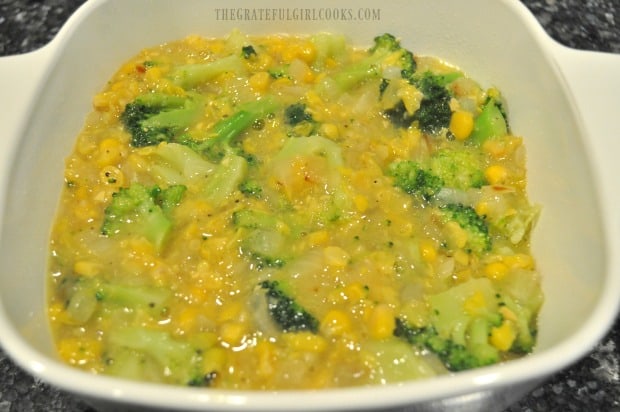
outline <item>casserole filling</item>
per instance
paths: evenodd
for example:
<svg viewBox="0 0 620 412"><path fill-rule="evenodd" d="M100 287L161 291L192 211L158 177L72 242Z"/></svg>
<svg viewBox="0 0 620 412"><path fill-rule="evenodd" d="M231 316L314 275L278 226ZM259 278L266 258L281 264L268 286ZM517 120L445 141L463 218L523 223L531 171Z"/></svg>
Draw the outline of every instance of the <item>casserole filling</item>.
<svg viewBox="0 0 620 412"><path fill-rule="evenodd" d="M390 383L425 378L505 361L530 353L536 342L536 317L543 301L539 277L529 246L529 235L540 210L527 197L524 141L511 131L506 104L497 88L485 89L457 68L435 57L413 55L391 34L378 35L367 48L356 48L341 35L322 33L301 37L278 35L252 37L236 31L221 40L194 36L146 49L121 66L93 101L93 109L66 162L64 187L50 239L48 314L59 356L69 364L96 373L171 384L236 389L307 389Z"/></svg>

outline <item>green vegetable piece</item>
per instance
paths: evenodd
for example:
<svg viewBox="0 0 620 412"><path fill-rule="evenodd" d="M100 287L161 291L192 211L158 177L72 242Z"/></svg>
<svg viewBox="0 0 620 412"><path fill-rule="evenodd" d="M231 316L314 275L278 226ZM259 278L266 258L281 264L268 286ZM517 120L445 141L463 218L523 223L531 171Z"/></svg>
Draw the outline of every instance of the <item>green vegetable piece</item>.
<svg viewBox="0 0 620 412"><path fill-rule="evenodd" d="M131 349L156 361L161 369L166 371L167 378L172 383L187 385L194 385L205 375L201 370L201 358L197 350L188 343L173 339L167 332L139 327L127 327L113 330L108 334L108 340L110 344L121 348ZM141 367L132 363L131 368ZM116 363L113 358L111 363Z"/></svg>
<svg viewBox="0 0 620 412"><path fill-rule="evenodd" d="M426 202L435 196L441 190L444 185L443 180L438 176L428 171L421 168L418 163L408 160L403 161L397 161L390 164L387 170L387 175L393 177L394 181L394 185L409 194L421 196Z"/></svg>
<svg viewBox="0 0 620 412"><path fill-rule="evenodd" d="M143 236L155 246L156 250L160 251L172 227L172 223L167 214L180 200L185 189L174 186L164 190L156 186L149 188L137 182L128 187L124 188L113 194L111 203L107 206L104 212L104 218L101 228L101 233L106 236L115 236L119 234L138 236Z"/></svg>
<svg viewBox="0 0 620 412"><path fill-rule="evenodd" d="M204 103L203 99L198 95L176 96L160 93L147 93L137 97L134 101L127 104L121 116L121 121L131 136L131 146L138 147L157 145L161 142L171 142L197 119L203 111Z"/></svg>
<svg viewBox="0 0 620 412"><path fill-rule="evenodd" d="M484 106L480 114L476 118L474 122L474 128L469 139L470 142L476 145L481 145L487 140L505 136L508 132L508 125L504 114L494 99L490 99Z"/></svg>
<svg viewBox="0 0 620 412"><path fill-rule="evenodd" d="M180 66L173 69L169 76L174 83L186 89L198 86L209 81L222 74L231 72L236 73L241 73L244 69L242 55L231 55L216 60L207 62Z"/></svg>
<svg viewBox="0 0 620 412"><path fill-rule="evenodd" d="M281 282L275 281L262 281L259 286L265 291L268 302L268 309L273 320L279 325L283 332L288 333L304 331L308 331L314 333L318 333L319 322L313 315L308 312L295 301L285 289Z"/></svg>
<svg viewBox="0 0 620 412"><path fill-rule="evenodd" d="M473 207L460 204L447 204L439 208L446 219L454 221L467 232L468 238L466 247L471 252L479 254L491 250L492 244L492 240L489 234L487 223L483 217L477 214Z"/></svg>

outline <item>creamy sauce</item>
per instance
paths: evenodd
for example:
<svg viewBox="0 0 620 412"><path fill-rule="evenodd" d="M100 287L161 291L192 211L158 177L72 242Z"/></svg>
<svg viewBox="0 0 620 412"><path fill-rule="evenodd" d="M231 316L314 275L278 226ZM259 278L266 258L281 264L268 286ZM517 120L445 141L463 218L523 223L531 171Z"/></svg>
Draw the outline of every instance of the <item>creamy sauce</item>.
<svg viewBox="0 0 620 412"><path fill-rule="evenodd" d="M527 201L524 141L510 130L490 137L475 137L487 102L502 100L497 89L485 89L456 68L436 58L415 55L417 76L430 72L442 76L449 95L449 123L437 130L424 130L418 119L398 128L388 113L400 102L402 115L413 117L425 98L422 85L402 79L396 58L373 65L373 73L342 87L339 74L367 59L368 49L354 48L337 35L249 37L236 32L221 40L193 36L144 50L121 66L93 101L93 108L66 163L65 185L51 235L49 275L49 317L59 355L67 363L92 372L172 384L241 389L323 388L388 383L449 373L451 367L424 345L393 335L400 319L413 328L440 323L439 336L466 344L475 333L472 320L495 317L483 340L503 361L523 354L518 345L524 327L535 337L536 314L542 302L538 273L529 249L529 233L539 209ZM148 92L188 99L197 107L195 115L168 142L136 146L122 117L127 105ZM125 222L101 231L117 192L138 183L147 188L184 187L171 206L155 196L154 206L166 221L167 229L155 235L136 229L136 222ZM248 103L271 99L272 106L235 137L230 154L194 150L213 137L219 121L231 118ZM264 282L275 281L310 316L303 327L285 329L272 318ZM397 186L394 164L413 161L421 168L443 176L444 188L427 196ZM447 217L445 204L458 204L475 212L487 229L488 243L480 249L462 224ZM232 68L194 81L178 67L219 61L228 58ZM439 157L450 152L460 152L475 168L458 164L447 168ZM459 317L447 321L448 311L436 310L446 299ZM290 106L303 109L293 121ZM222 182L213 183L221 171Z"/></svg>

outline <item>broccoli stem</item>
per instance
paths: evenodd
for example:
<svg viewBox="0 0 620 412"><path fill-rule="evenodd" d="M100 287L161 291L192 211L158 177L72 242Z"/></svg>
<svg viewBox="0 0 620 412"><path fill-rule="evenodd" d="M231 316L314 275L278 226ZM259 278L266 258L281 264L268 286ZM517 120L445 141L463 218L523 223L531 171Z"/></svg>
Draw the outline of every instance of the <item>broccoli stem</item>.
<svg viewBox="0 0 620 412"><path fill-rule="evenodd" d="M141 94L133 101L127 104L120 118L125 128L131 135L131 145L135 147L151 146L164 142L169 142L176 138L180 132L192 124L202 113L204 106L204 100L201 95L191 94L184 96L172 95L156 92Z"/></svg>
<svg viewBox="0 0 620 412"><path fill-rule="evenodd" d="M228 155L222 159L220 163L206 180L206 183L202 189L205 200L216 206L223 204L230 195L237 190L239 186L245 179L247 172L247 161L242 157L235 155Z"/></svg>
<svg viewBox="0 0 620 412"><path fill-rule="evenodd" d="M97 300L106 303L111 303L133 308L140 306L152 308L163 308L164 303L170 298L171 292L167 289L146 286L128 285L123 285L111 282L106 282L98 286L96 293Z"/></svg>
<svg viewBox="0 0 620 412"><path fill-rule="evenodd" d="M141 126L148 129L153 128L172 128L179 130L190 124L199 116L203 109L204 104L203 100L200 96L194 95L189 98L185 97L168 95L160 93L148 93L140 96L139 101L144 104L153 107L161 107L168 108L142 121Z"/></svg>
<svg viewBox="0 0 620 412"><path fill-rule="evenodd" d="M221 120L214 125L210 132L211 137L198 144L196 150L205 153L213 158L220 159L227 154L235 152L231 146L232 140L242 133L258 120L263 118L272 113L277 109L279 105L276 99L270 96L266 96L261 99L240 105L239 109L229 117Z"/></svg>
<svg viewBox="0 0 620 412"><path fill-rule="evenodd" d="M161 368L167 371L166 373L172 382L186 385L190 384L199 373L199 362L200 358L194 348L188 343L174 340L167 332L139 327L128 327L114 330L109 333L108 339L111 344L124 348L135 350L155 360Z"/></svg>
<svg viewBox="0 0 620 412"><path fill-rule="evenodd" d="M184 88L190 88L206 82L221 74L228 72L239 72L243 70L243 62L240 55L231 55L210 62L186 65L180 66L176 68L171 72L170 76L174 83Z"/></svg>

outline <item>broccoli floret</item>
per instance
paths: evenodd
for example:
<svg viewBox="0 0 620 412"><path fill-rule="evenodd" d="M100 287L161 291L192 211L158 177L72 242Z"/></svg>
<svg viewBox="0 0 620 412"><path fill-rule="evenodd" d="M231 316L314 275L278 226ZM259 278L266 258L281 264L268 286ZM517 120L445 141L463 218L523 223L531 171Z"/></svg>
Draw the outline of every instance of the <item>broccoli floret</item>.
<svg viewBox="0 0 620 412"><path fill-rule="evenodd" d="M203 99L196 95L176 96L160 93L147 93L137 97L134 101L127 104L121 116L121 121L131 136L131 146L139 147L155 145L161 142L171 142L182 132L196 120L203 110L204 104Z"/></svg>
<svg viewBox="0 0 620 412"><path fill-rule="evenodd" d="M501 216L490 221L490 226L509 239L513 244L517 244L528 238L529 233L536 223L542 208L538 205L531 205L523 201L518 208L511 209Z"/></svg>
<svg viewBox="0 0 620 412"><path fill-rule="evenodd" d="M148 163L147 171L159 183L165 185L183 185L187 186L200 185L204 184L204 179L214 171L217 165L207 160L188 145L176 143L161 143L150 152L156 158Z"/></svg>
<svg viewBox="0 0 620 412"><path fill-rule="evenodd" d="M439 177L443 182L446 187L462 190L473 188L479 188L487 183L484 174L484 165L480 156L471 151L463 150L440 150L432 154L430 159L429 168L430 172Z"/></svg>
<svg viewBox="0 0 620 412"><path fill-rule="evenodd" d="M493 364L498 361L497 356L484 357L480 358L469 352L465 345L456 344L452 340L441 338L433 327L425 327L419 328L410 326L404 320L397 318L394 332L394 336L404 339L411 344L417 347L426 349L436 355L448 370L453 371L465 370Z"/></svg>
<svg viewBox="0 0 620 412"><path fill-rule="evenodd" d="M408 78L409 82L417 88L423 95L418 108L412 113L409 112L404 102L400 100L392 107L384 111L385 115L395 127L408 128L417 120L420 129L425 133L435 135L446 129L449 125L452 112L450 106L451 95L446 85L462 75L458 72L441 75L437 75L430 72L426 72L421 75L414 74Z"/></svg>
<svg viewBox="0 0 620 412"><path fill-rule="evenodd" d="M281 282L275 281L262 281L259 285L265 292L268 310L273 320L281 329L285 333L308 331L314 333L318 332L319 323L317 319L296 302Z"/></svg>
<svg viewBox="0 0 620 412"><path fill-rule="evenodd" d="M307 215L307 222L313 221L320 225L326 224L340 219L351 213L354 207L352 200L344 186L341 174L341 168L343 164L342 150L338 144L327 138L317 135L304 137L289 138L273 159L271 168L273 175L277 180L280 187L290 199L295 199L306 190L312 190L320 201L307 203L308 207L301 212ZM315 180L305 180L301 182L295 180L298 175L292 170L299 159L318 159L326 165L317 171Z"/></svg>
<svg viewBox="0 0 620 412"><path fill-rule="evenodd" d="M285 122L290 125L293 126L297 125L302 122L307 121L313 121L312 115L307 112L307 106L303 103L296 103L289 106L285 108Z"/></svg>
<svg viewBox="0 0 620 412"><path fill-rule="evenodd" d="M317 128L317 123L309 112L308 112L306 104L299 102L286 107L284 113L284 120L287 125L292 126L292 131L291 135L302 136L308 136L314 134Z"/></svg>
<svg viewBox="0 0 620 412"><path fill-rule="evenodd" d="M319 70L324 69L328 60L333 58L337 58L345 53L347 48L347 40L344 36L331 33L316 33L311 39L316 51L316 57L314 63L315 68Z"/></svg>
<svg viewBox="0 0 620 412"><path fill-rule="evenodd" d="M241 50L243 58L246 59L250 59L258 55L255 49L252 45L245 45L247 46L243 46Z"/></svg>
<svg viewBox="0 0 620 412"><path fill-rule="evenodd" d="M258 198L262 198L263 189L261 185L258 181L252 179L248 179L240 183L238 188L241 193L248 197Z"/></svg>
<svg viewBox="0 0 620 412"><path fill-rule="evenodd" d="M391 34L387 33L374 38L374 42L372 47L368 49L367 55L361 60L345 67L341 70L325 80L321 86L325 89L335 88L342 92L350 90L355 86L365 81L372 79L380 79L384 78L386 69L394 67L400 69L401 76L406 79L410 78L416 70L416 63L412 53L401 46L400 41Z"/></svg>
<svg viewBox="0 0 620 412"><path fill-rule="evenodd" d="M287 237L282 232L281 228L285 224L274 216L266 212L248 209L235 211L232 216L232 222L235 227L242 232L241 250L251 258L256 268L261 269L265 267L280 267L284 266L288 259L286 256L287 250Z"/></svg>
<svg viewBox="0 0 620 412"><path fill-rule="evenodd" d="M151 362L155 362L158 368L165 371L166 379L171 383L192 386L208 386L216 375L216 371L202 371L202 363L201 348L196 348L189 343L176 340L166 332L142 327L128 327L111 330L108 335L108 340L112 347L106 363L110 365L106 372L111 374L130 377L136 374L131 369L143 369ZM129 357L133 357L136 361L129 361ZM129 356L127 350L131 351Z"/></svg>
<svg viewBox="0 0 620 412"><path fill-rule="evenodd" d="M500 327L504 319L501 313L500 297L489 279L483 278L471 280L429 297L428 301L431 315L428 324L420 326L412 326L404 319L398 318L394 334L421 348L426 349L438 356L448 370L457 371L493 364L501 361L503 352L508 352L515 345L511 342L508 351L498 349L493 345L490 337L494 328Z"/></svg>
<svg viewBox="0 0 620 412"><path fill-rule="evenodd" d="M231 72L234 73L242 73L245 69L242 55L240 53L224 57L208 62L192 64L175 67L171 72L169 76L175 84L187 89L200 85L222 74Z"/></svg>
<svg viewBox="0 0 620 412"><path fill-rule="evenodd" d="M290 65L281 65L283 66L279 66L273 67L267 70L268 73L272 79L290 78L289 69L290 71Z"/></svg>
<svg viewBox="0 0 620 412"><path fill-rule="evenodd" d="M265 97L259 100L243 104L231 116L221 120L215 124L210 132L210 136L201 141L190 140L183 142L197 152L205 156L216 164L213 170L208 176L202 190L205 197L209 202L217 206L221 204L236 190L246 177L249 160L247 155L234 140L259 120L273 113L278 107L276 100L270 97Z"/></svg>
<svg viewBox="0 0 620 412"><path fill-rule="evenodd" d="M491 250L492 244L492 240L489 232L487 223L484 217L477 214L473 207L464 205L459 203L455 204L450 203L439 207L440 211L444 217L446 222L455 222L467 233L467 239L465 248L467 251L479 254Z"/></svg>
<svg viewBox="0 0 620 412"><path fill-rule="evenodd" d="M157 179L167 184L182 184L197 187L207 201L216 206L221 205L231 194L237 190L246 177L250 157L234 140L259 120L274 112L278 106L276 101L269 96L259 100L243 104L229 117L223 119L216 123L211 130L208 137L202 140L198 140L182 135L174 143L161 144L152 152L162 160L149 165L148 171Z"/></svg>
<svg viewBox="0 0 620 412"><path fill-rule="evenodd" d="M217 167L207 180L207 184L204 190L209 200L215 204L221 204L230 194L234 192L245 179L248 165L247 157L241 148L235 147L233 141L257 121L274 112L277 107L276 101L268 96L259 100L242 105L233 115L216 123L212 131L212 136L200 144L198 150L212 159L221 159Z"/></svg>
<svg viewBox="0 0 620 412"><path fill-rule="evenodd" d="M395 38L392 34L386 33L374 38L374 44L369 51L374 54L378 52L382 54L385 50L398 53L397 59L398 65L401 69L401 77L408 80L412 79L417 68L417 64L412 53L401 46L400 41Z"/></svg>
<svg viewBox="0 0 620 412"><path fill-rule="evenodd" d="M487 140L502 137L509 133L509 129L508 125L507 116L500 102L494 98L488 98L482 107L481 111L474 121L474 128L468 141L476 145L480 145Z"/></svg>
<svg viewBox="0 0 620 412"><path fill-rule="evenodd" d="M385 116L391 123L394 127L401 128L407 128L411 126L415 119L413 115L409 113L403 101L399 100L393 107L387 109L383 112Z"/></svg>
<svg viewBox="0 0 620 412"><path fill-rule="evenodd" d="M513 352L521 354L530 353L533 349L536 342L536 337L537 333L536 326L532 321L535 319L534 313L527 306L518 304L515 300L508 296L503 296L502 298L504 306L514 318L513 320L517 335L511 349Z"/></svg>
<svg viewBox="0 0 620 412"><path fill-rule="evenodd" d="M396 161L389 164L386 170L386 174L392 177L395 186L410 194L421 196L424 201L431 201L443 188L450 188L460 190L466 190L472 188L479 188L486 184L486 180L484 176L484 166L481 158L474 153L466 150L439 150L432 155L427 165L423 166L416 162L410 160Z"/></svg>
<svg viewBox="0 0 620 412"><path fill-rule="evenodd" d="M112 195L112 200L104 212L104 218L101 228L101 233L106 236L114 236L120 234L143 236L153 244L158 251L162 249L167 236L172 227L172 222L168 214L180 200L185 190L185 186L172 186L163 190L159 186L147 187L139 183L135 183L130 186L119 190Z"/></svg>
<svg viewBox="0 0 620 412"><path fill-rule="evenodd" d="M431 134L436 134L449 126L451 115L451 109L449 104L451 99L450 93L443 83L443 77L433 75L427 72L417 81L417 85L424 95L419 108L412 117L419 122L419 127L423 132Z"/></svg>
<svg viewBox="0 0 620 412"><path fill-rule="evenodd" d="M393 178L393 184L407 193L421 196L426 202L434 196L444 187L444 182L440 177L420 167L418 163L408 160L403 161L397 161L390 164L387 170L387 174Z"/></svg>

